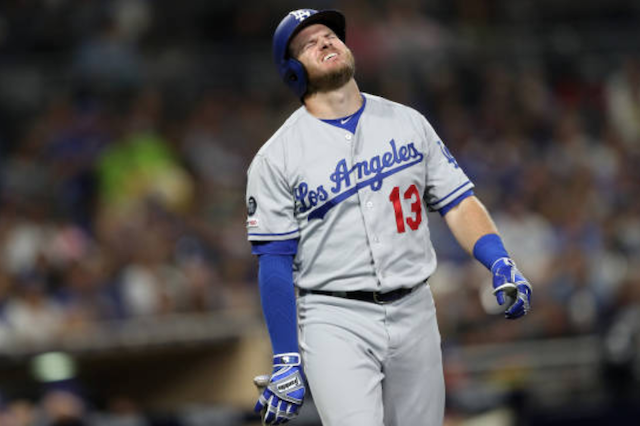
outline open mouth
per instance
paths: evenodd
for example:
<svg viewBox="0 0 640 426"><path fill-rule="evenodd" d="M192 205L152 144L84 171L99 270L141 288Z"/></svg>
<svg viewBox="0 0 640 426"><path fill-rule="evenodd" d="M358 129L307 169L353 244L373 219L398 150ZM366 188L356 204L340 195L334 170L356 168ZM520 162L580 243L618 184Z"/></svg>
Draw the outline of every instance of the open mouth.
<svg viewBox="0 0 640 426"><path fill-rule="evenodd" d="M337 56L337 53L331 53L329 54L322 59L322 62L324 62L331 59L332 58Z"/></svg>

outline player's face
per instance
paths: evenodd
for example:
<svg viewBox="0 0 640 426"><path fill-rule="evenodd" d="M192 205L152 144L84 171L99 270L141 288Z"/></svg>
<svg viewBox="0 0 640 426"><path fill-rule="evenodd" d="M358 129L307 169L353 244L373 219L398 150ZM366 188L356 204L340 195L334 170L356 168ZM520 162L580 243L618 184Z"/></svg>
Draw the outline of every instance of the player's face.
<svg viewBox="0 0 640 426"><path fill-rule="evenodd" d="M309 81L308 86L308 94L316 92L324 92L334 90L343 86L355 75L355 63L352 53L333 31L323 24L314 24L305 28L296 35L290 44L292 55L303 64L307 72Z"/></svg>

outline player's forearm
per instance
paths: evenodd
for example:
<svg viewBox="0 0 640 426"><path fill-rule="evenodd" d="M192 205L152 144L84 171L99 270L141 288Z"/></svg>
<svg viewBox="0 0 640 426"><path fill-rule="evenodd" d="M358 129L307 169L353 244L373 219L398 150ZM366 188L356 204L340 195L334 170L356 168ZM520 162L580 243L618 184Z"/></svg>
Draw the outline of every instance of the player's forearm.
<svg viewBox="0 0 640 426"><path fill-rule="evenodd" d="M471 196L466 198L444 216L445 221L461 247L472 256L476 242L483 236L490 234L498 234L497 229L487 210L475 196Z"/></svg>

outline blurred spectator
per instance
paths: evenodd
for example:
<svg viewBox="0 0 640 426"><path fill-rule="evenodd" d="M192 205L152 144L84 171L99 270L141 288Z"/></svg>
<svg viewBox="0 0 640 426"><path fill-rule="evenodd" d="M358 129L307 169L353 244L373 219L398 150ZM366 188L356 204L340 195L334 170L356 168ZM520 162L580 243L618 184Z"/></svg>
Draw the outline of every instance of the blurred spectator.
<svg viewBox="0 0 640 426"><path fill-rule="evenodd" d="M153 199L173 210L186 209L191 201L193 186L192 179L183 168L170 147L169 143L156 129L161 101L156 92L147 92L135 102L128 121L128 133L112 142L103 152L98 160L97 168L100 185L100 197L101 207L119 214L136 208L136 205L146 200Z"/></svg>
<svg viewBox="0 0 640 426"><path fill-rule="evenodd" d="M4 407L0 408L0 423L4 426L33 426L35 421L36 409L33 403L27 400L20 399L14 400L8 403Z"/></svg>
<svg viewBox="0 0 640 426"><path fill-rule="evenodd" d="M150 426L150 425L140 407L132 399L122 396L115 396L109 399L106 412L96 412L91 415L90 420L92 426Z"/></svg>
<svg viewBox="0 0 640 426"><path fill-rule="evenodd" d="M222 128L226 113L222 99L212 96L207 96L196 107L187 122L184 138L181 145L181 151L188 164L207 189L229 190L238 191L244 178L244 166L243 159L226 146L231 145L223 139ZM207 193L208 196L216 197L216 194Z"/></svg>
<svg viewBox="0 0 640 426"><path fill-rule="evenodd" d="M88 91L100 94L119 93L126 93L139 87L142 81L142 64L135 44L131 34L137 34L139 22L133 21L127 19L126 9L121 8L114 11L103 12L99 22L93 29L94 33L79 47L75 54L74 62L75 74L81 87ZM120 1L116 3L125 7L133 2ZM136 19L136 14L130 15ZM129 23L133 22L133 29Z"/></svg>
<svg viewBox="0 0 640 426"><path fill-rule="evenodd" d="M91 228L96 202L96 188L95 163L106 143L111 137L104 112L96 105L91 103L76 105L67 97L59 97L50 105L38 124L43 127L41 161L45 164L53 191L55 212L88 230Z"/></svg>
<svg viewBox="0 0 640 426"><path fill-rule="evenodd" d="M625 143L632 149L637 151L640 144L640 60L636 57L626 57L622 67L610 76L607 82L606 90L608 111L613 124L621 134Z"/></svg>
<svg viewBox="0 0 640 426"><path fill-rule="evenodd" d="M22 342L27 345L31 344L52 343L58 337L64 326L64 311L61 305L48 296L46 279L36 273L26 273L16 284L15 296L5 304L3 316L11 333L17 337L17 341Z"/></svg>
<svg viewBox="0 0 640 426"><path fill-rule="evenodd" d="M86 415L85 401L76 393L65 388L59 389L54 388L49 390L44 394L40 405L42 409L33 426L84 426L89 424L85 421Z"/></svg>
<svg viewBox="0 0 640 426"><path fill-rule="evenodd" d="M510 255L519 260L518 265L522 272L532 281L544 286L547 272L556 253L550 249L554 243L554 231L548 220L537 213L526 208L526 199L521 196L513 196L505 200L503 211L495 217L496 224L505 242L510 249Z"/></svg>

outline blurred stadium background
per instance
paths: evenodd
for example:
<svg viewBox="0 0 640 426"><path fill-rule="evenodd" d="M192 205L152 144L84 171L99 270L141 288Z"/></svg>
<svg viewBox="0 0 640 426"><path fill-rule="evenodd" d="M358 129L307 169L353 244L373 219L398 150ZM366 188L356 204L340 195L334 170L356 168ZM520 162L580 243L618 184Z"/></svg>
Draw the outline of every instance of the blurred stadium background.
<svg viewBox="0 0 640 426"><path fill-rule="evenodd" d="M348 16L348 43L356 56L360 89L413 106L427 116L477 186L477 193L494 214L511 253L535 287L532 312L525 320L510 324L493 311L487 273L460 251L437 214L429 216L440 264L431 282L437 300L448 391L446 425L580 425L631 424L640 414L640 3L634 0L358 0L348 1L110 0L2 0L0 7L0 425L195 426L241 426L258 424L250 413L256 393L250 379L269 370L270 349L259 308L255 262L245 238L244 173L255 152L299 104L277 78L270 56L271 33L287 11L301 7L338 8ZM296 424L319 425L311 400Z"/></svg>

